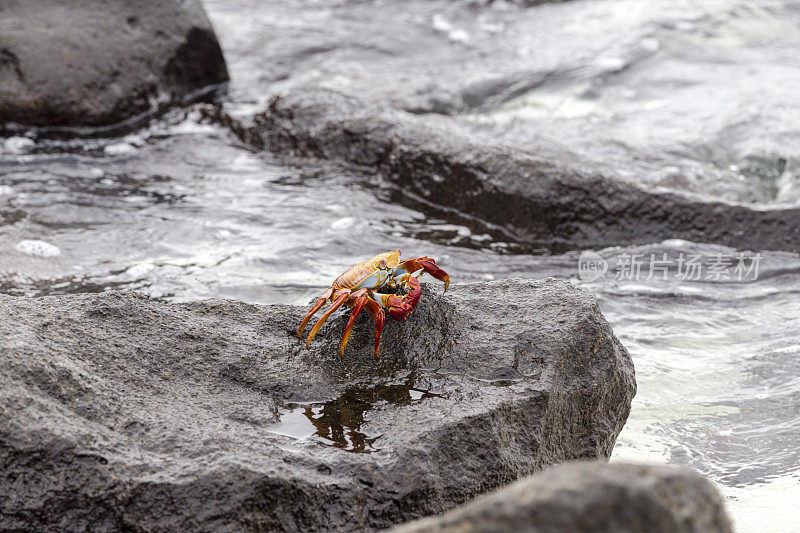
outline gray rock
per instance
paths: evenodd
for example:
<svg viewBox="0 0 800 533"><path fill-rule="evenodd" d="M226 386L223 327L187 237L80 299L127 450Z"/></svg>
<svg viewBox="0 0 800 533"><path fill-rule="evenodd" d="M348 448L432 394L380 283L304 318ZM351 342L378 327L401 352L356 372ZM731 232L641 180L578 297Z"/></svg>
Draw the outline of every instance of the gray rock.
<svg viewBox="0 0 800 533"><path fill-rule="evenodd" d="M347 315L334 316L307 351L293 332L307 308L280 305L264 306L217 300L178 304L154 300L133 292L31 298L0 296L0 529L129 530L137 531L360 530L385 527L449 509L471 498L553 464L576 458L607 458L629 412L635 389L633 364L590 296L562 281L551 279L457 284L442 296L441 284L425 286L422 301L406 323L387 321L379 363L372 357L373 323L366 315L358 321L343 360L336 353Z"/></svg>
<svg viewBox="0 0 800 533"><path fill-rule="evenodd" d="M134 3L117 0L76 0L66 3L55 0L5 0L0 6L0 123L9 122L41 126L102 126L114 124L157 107L195 97L200 90L225 82L228 78L225 62L216 37L201 5L197 0L139 1Z"/></svg>
<svg viewBox="0 0 800 533"><path fill-rule="evenodd" d="M657 532L672 533L729 533L732 529L719 493L710 481L690 469L659 465L585 462L576 462L555 467L479 498L444 515L416 521L391 529L396 533L435 532L482 532L579 533Z"/></svg>
<svg viewBox="0 0 800 533"><path fill-rule="evenodd" d="M448 127L448 123L425 120L406 113L365 105L356 99L327 90L307 90L275 98L267 111L256 116L253 125L239 123L220 114L216 117L227 123L247 142L279 152L341 160L375 170L404 191L431 203L464 213L495 228L500 227L515 241L557 250L651 243L670 238L717 243L742 249L794 250L800 237L800 208L758 208L671 192L648 190L592 170L592 166L580 166L578 157L554 145L531 141L529 151L474 140Z"/></svg>

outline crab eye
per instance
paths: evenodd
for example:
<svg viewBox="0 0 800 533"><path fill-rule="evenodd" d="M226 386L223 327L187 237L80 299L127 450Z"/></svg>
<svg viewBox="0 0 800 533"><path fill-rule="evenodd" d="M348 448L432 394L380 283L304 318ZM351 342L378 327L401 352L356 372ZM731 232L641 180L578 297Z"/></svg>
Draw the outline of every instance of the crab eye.
<svg viewBox="0 0 800 533"><path fill-rule="evenodd" d="M382 259L379 264L379 268L383 270L387 269L387 265L386 261Z"/></svg>

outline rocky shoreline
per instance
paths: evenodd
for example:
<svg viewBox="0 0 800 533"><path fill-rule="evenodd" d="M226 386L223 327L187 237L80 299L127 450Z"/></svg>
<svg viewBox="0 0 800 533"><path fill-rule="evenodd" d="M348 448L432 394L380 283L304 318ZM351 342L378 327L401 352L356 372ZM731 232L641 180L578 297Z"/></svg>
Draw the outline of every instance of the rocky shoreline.
<svg viewBox="0 0 800 533"><path fill-rule="evenodd" d="M0 515L9 529L43 528L120 530L370 530L441 512L544 467L573 459L607 459L627 417L636 387L632 362L589 295L564 282L551 279L458 284L445 294L426 284L420 305L407 323L390 322L384 330L380 362L372 357L373 324L365 317L358 321L343 361L335 353L347 316L339 316L323 329L308 352L293 332L306 309L287 305L257 306L227 300L172 304L129 292L34 298L0 296L0 472Z"/></svg>
<svg viewBox="0 0 800 533"><path fill-rule="evenodd" d="M527 138L524 151L516 144L486 140L449 115L405 111L378 98L368 100L309 84L275 96L266 110L253 114L229 113L229 106L204 109L205 115L225 124L247 143L283 156L295 155L345 162L379 175L405 194L441 209L457 212L529 248L555 251L650 243L675 238L697 242L711 242L740 249L793 251L800 239L800 209L792 206L766 206L728 201L683 190L640 185L548 139ZM36 4L16 2L2 8L0 31L0 129L40 126L40 131L98 131L136 126L140 116L194 100L228 81L227 69L217 38L199 2L168 2L133 10L120 4L114 15L100 15L96 0L84 0L65 13L57 3ZM93 32L86 35L77 21L92 17ZM31 21L50 21L50 25L32 27Z"/></svg>
<svg viewBox="0 0 800 533"><path fill-rule="evenodd" d="M420 305L407 323L390 322L384 331L380 362L372 359L373 324L364 316L356 325L344 360L335 354L347 315L339 314L323 328L309 351L293 333L306 309L287 305L258 306L230 300L171 303L128 292L26 298L0 295L0 530L211 531L311 530L490 531L504 527L534 531L731 531L714 485L690 471L658 466L605 464L629 413L636 386L633 363L590 295L561 280L510 280L454 285L446 295L426 284ZM446 79L428 64L429 91L423 79L391 105L391 87L369 92L375 73L366 68L359 91L333 90L318 82L292 80L265 105L229 103L199 107L205 119L226 125L243 143L286 159L311 158L354 167L435 208L455 212L528 247L558 252L681 239L755 250L794 250L800 237L800 208L736 203L690 190L639 184L541 137L516 145L474 134L454 115L505 104L558 74L558 69L497 73L495 79ZM0 5L0 131L112 133L133 127L152 113L193 102L224 87L229 73L213 28L198 0L128 3L79 0L66 9L59 3L13 1ZM443 18L434 16L433 27L464 50L467 38ZM300 61L329 51L323 45L304 43L306 28L292 57ZM377 57L399 56L389 42ZM434 94L451 86L451 100ZM557 466L573 459L593 462ZM328 76L322 68L307 79Z"/></svg>

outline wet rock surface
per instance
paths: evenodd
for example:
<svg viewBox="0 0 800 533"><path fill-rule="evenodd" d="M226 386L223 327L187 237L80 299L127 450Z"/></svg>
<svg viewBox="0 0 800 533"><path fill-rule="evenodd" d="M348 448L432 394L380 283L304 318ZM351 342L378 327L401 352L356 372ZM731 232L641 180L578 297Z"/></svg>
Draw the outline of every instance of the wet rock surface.
<svg viewBox="0 0 800 533"><path fill-rule="evenodd" d="M326 90L297 91L273 100L268 110L245 122L218 112L217 116L249 143L281 153L341 160L374 170L413 197L481 220L490 227L498 227L517 242L557 250L648 243L670 238L719 243L742 249L793 250L800 236L800 208L767 209L705 199L676 192L649 190L600 172L575 154L550 143L533 140L525 151L501 144L486 142L459 133L446 123L420 119L410 114L367 105L352 97Z"/></svg>
<svg viewBox="0 0 800 533"><path fill-rule="evenodd" d="M711 482L690 469L656 465L586 463L560 465L475 500L442 516L423 519L392 529L396 533L433 532L494 532L509 531L532 532L617 532L621 531L730 533L732 528L719 493Z"/></svg>
<svg viewBox="0 0 800 533"><path fill-rule="evenodd" d="M593 298L565 282L517 280L457 285L441 296L441 285L425 286L421 303L407 323L387 322L379 363L371 357L373 325L367 317L358 320L344 359L335 355L347 315L334 316L307 351L293 333L306 308L280 305L258 306L221 299L174 305L129 292L31 298L0 296L0 451L0 513L7 528L46 527L117 530L261 530L364 529L385 527L448 509L486 491L553 464L575 458L607 458L627 416L635 389L632 362L600 313Z"/></svg>
<svg viewBox="0 0 800 533"><path fill-rule="evenodd" d="M228 77L225 61L213 30L198 0L157 2L153 1L136 2L85 0L71 2L10 0L0 5L0 125L9 122L40 126L105 126L117 123L167 104L179 102L198 96L197 92L226 81Z"/></svg>

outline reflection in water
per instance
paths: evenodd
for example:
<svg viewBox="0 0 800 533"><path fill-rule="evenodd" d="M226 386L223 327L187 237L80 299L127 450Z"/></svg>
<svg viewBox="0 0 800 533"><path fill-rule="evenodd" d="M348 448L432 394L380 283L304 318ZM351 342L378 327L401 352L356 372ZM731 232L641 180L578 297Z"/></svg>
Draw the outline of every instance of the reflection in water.
<svg viewBox="0 0 800 533"><path fill-rule="evenodd" d="M365 414L380 404L407 404L442 395L413 387L409 384L398 385L380 385L370 388L350 387L338 398L323 403L306 404L290 403L278 409L279 422L267 428L272 432L300 439L305 439L313 436L330 446L357 453L368 453L379 450L373 445L382 435L367 435L359 430L366 421Z"/></svg>

